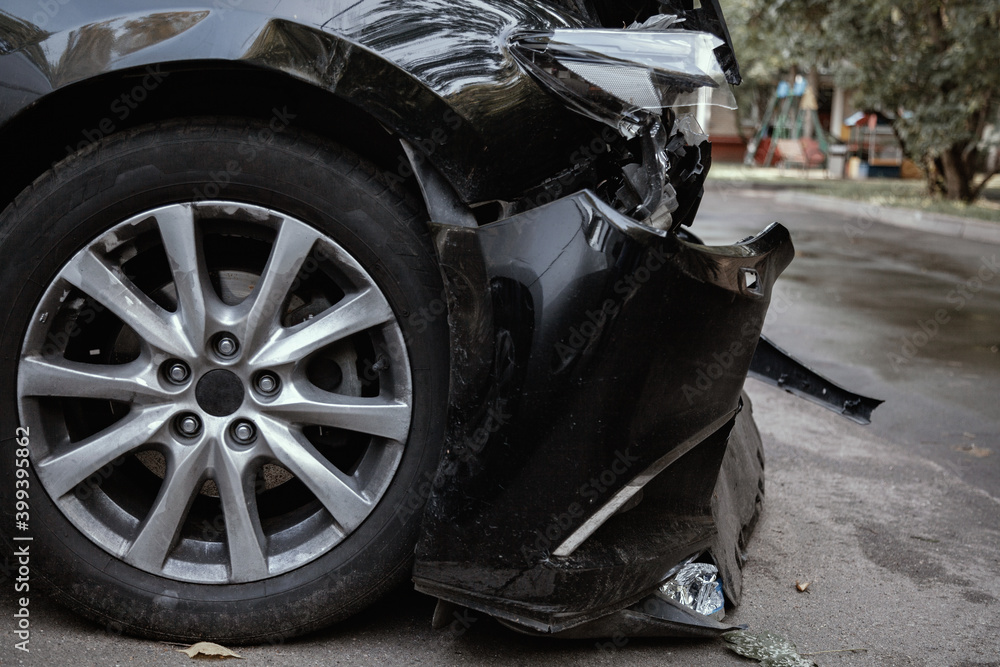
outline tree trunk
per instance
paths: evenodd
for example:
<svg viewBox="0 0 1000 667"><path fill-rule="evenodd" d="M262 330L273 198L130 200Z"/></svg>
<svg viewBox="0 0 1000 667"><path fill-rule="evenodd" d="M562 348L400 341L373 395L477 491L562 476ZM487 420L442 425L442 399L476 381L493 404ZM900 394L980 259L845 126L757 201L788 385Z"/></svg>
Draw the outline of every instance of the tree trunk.
<svg viewBox="0 0 1000 667"><path fill-rule="evenodd" d="M942 169L940 165L940 160L927 157L923 161L924 167L924 171L927 184L928 193L931 198L936 198L944 194L944 185L941 177Z"/></svg>
<svg viewBox="0 0 1000 667"><path fill-rule="evenodd" d="M945 185L945 199L969 203L973 201L972 191L972 181L975 171L973 166L968 164L963 157L963 145L954 145L941 154L940 163L942 168Z"/></svg>

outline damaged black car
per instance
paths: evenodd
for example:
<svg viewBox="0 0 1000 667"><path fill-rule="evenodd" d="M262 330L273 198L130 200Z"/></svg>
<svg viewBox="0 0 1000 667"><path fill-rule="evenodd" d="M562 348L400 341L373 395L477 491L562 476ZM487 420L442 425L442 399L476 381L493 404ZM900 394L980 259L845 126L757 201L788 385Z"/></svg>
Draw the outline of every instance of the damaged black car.
<svg viewBox="0 0 1000 667"><path fill-rule="evenodd" d="M747 540L763 504L764 456L743 383L751 370L863 421L877 402L842 391L759 339L773 283L794 255L788 232L778 224L728 247L705 246L691 230L711 160L711 144L695 118L698 105L731 106L740 72L718 0L422 0L50 2L7 0L0 9L0 292L4 304L0 348L0 528L6 553L30 547L32 580L62 603L99 623L149 638L249 643L296 635L347 618L406 580L439 601L439 618L454 606L479 610L522 632L569 637L715 634L728 628L719 618L740 601Z"/></svg>

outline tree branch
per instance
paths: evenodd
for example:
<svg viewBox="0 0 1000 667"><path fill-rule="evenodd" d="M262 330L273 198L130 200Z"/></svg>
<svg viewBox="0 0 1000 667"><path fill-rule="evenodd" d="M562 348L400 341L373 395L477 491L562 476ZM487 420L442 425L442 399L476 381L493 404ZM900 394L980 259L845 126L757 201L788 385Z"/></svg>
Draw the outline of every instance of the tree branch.
<svg viewBox="0 0 1000 667"><path fill-rule="evenodd" d="M987 118L987 106L983 105L977 113L978 119L976 122L976 129L973 135L974 141L969 142L963 152L962 159L968 159L969 155L977 146L979 139L984 131Z"/></svg>
<svg viewBox="0 0 1000 667"><path fill-rule="evenodd" d="M974 188L973 189L970 195L970 202L979 198L988 182L996 175L1000 172L1000 165L986 175L979 185Z"/></svg>

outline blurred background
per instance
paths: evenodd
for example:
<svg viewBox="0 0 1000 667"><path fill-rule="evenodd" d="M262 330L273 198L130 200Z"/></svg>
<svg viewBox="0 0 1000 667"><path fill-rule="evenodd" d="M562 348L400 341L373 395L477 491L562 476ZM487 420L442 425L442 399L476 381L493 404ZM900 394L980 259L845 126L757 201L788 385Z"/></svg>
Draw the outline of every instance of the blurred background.
<svg viewBox="0 0 1000 667"><path fill-rule="evenodd" d="M712 140L715 179L772 182L834 196L1000 222L1000 178L992 178L1000 168L1000 68L996 67L1000 35L1000 4L994 0L930 1L859 0L840 2L813 0L730 0L723 4L745 82L736 89L739 111L713 108L701 114Z"/></svg>

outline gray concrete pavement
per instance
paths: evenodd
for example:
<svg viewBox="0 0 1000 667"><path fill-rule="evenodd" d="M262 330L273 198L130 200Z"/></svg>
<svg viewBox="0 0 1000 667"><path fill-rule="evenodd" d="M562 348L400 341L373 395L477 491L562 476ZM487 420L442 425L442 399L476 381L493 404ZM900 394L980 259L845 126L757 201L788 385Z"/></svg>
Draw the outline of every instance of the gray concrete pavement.
<svg viewBox="0 0 1000 667"><path fill-rule="evenodd" d="M825 211L853 217L867 217L889 225L924 232L987 243L1000 244L1000 224L975 219L861 202L857 202L835 197L820 195L794 190L785 190L776 194L776 201L781 204L801 205L816 210Z"/></svg>
<svg viewBox="0 0 1000 667"><path fill-rule="evenodd" d="M726 243L753 234L775 220L790 228L797 256L776 285L764 330L774 341L835 380L862 393L887 400L873 418L872 430L921 454L998 498L1000 493L1000 245L894 227L857 212L845 215L781 202L774 195L718 187L706 198L694 230L708 243Z"/></svg>
<svg viewBox="0 0 1000 667"><path fill-rule="evenodd" d="M821 665L877 666L1000 665L1000 467L1000 277L969 283L1000 247L884 226L871 219L837 215L725 190L706 200L695 230L711 243L729 243L780 219L792 230L798 256L779 283L765 330L780 344L845 385L886 400L869 427L858 426L805 401L750 380L748 386L767 451L767 505L750 547L744 603L728 620L784 635ZM634 640L618 646L591 641L560 641L521 637L485 618L438 633L429 629L432 600L404 589L345 624L303 639L276 645L238 649L248 665L665 665L750 665L712 641ZM32 650L28 656L14 652L11 618L14 594L9 580L0 580L0 665L181 665L190 661L171 646L116 636L34 596ZM942 309L949 318L932 335L920 326ZM795 581L810 581L808 593L795 591Z"/></svg>
<svg viewBox="0 0 1000 667"><path fill-rule="evenodd" d="M728 191L739 191L743 196L772 198L778 205L788 205L808 208L812 210L834 213L841 217L870 219L884 224L922 232L987 243L1000 244L1000 224L978 219L851 200L828 195L816 194L801 186L792 188L782 187L779 182L761 182L722 180L710 180L707 185L709 192Z"/></svg>

